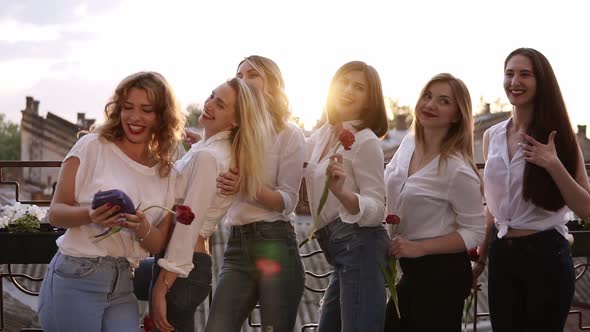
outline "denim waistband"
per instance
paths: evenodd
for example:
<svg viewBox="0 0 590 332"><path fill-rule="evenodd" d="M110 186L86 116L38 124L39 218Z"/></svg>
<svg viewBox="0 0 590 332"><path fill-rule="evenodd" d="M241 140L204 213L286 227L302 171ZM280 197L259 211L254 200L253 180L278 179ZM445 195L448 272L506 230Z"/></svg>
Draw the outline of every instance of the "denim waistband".
<svg viewBox="0 0 590 332"><path fill-rule="evenodd" d="M84 259L89 261L95 264L118 265L130 266L130 264L126 257L121 257L104 256L96 257L78 257L69 255L62 253L58 250L59 251L55 254L58 255L67 256L79 259Z"/></svg>
<svg viewBox="0 0 590 332"><path fill-rule="evenodd" d="M243 225L236 226L232 226L229 233L229 238L240 238L243 236L254 235L259 234L260 231L271 228L284 228L290 231L294 232L294 228L290 221L277 220L272 222L262 221L256 222Z"/></svg>
<svg viewBox="0 0 590 332"><path fill-rule="evenodd" d="M315 231L315 233L316 237L321 238L329 238L331 234L335 232L339 227L339 223L343 223L341 219L341 218L338 217L332 221L321 228ZM359 228L358 223L355 223L350 225L355 229Z"/></svg>

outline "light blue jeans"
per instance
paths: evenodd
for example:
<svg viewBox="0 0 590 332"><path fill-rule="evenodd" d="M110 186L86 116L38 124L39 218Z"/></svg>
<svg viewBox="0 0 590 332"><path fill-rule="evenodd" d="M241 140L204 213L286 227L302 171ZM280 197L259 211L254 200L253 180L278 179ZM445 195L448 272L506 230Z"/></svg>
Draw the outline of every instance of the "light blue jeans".
<svg viewBox="0 0 590 332"><path fill-rule="evenodd" d="M206 332L239 332L243 323L258 302L261 306L260 311L262 331L285 332L293 332L299 306L304 290L305 276L293 227L290 222L275 221L273 222L258 222L241 226L232 226L225 253L223 265L214 294L206 328Z"/></svg>
<svg viewBox="0 0 590 332"><path fill-rule="evenodd" d="M38 313L41 326L45 332L73 332L77 331L92 332L139 332L139 323L138 302L133 292L132 274L129 262L124 258L105 257L93 258L82 258L65 255L58 252L52 260L42 284L40 292Z"/></svg>
<svg viewBox="0 0 590 332"><path fill-rule="evenodd" d="M318 242L327 260L334 268L330 281L322 302L318 332L361 332L383 331L386 306L386 289L384 277L378 265L386 265L389 238L384 226L370 227L360 227L356 224L349 224L336 219L316 232Z"/></svg>

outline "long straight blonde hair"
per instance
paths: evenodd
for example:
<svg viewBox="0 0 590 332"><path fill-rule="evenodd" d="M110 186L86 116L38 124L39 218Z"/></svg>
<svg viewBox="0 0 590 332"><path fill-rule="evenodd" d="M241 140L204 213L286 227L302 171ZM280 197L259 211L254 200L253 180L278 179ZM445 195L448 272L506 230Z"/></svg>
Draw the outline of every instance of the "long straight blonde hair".
<svg viewBox="0 0 590 332"><path fill-rule="evenodd" d="M458 121L451 124L451 126L441 144L440 149L439 169L446 161L451 154L457 154L464 158L470 165L480 179L481 184L481 177L474 161L474 138L473 134L474 128L474 123L472 113L472 106L470 94L466 86L463 81L448 73L442 73L432 77L422 90L420 97L415 107L414 114L415 121L413 126L417 145L422 146L424 143L424 128L417 115L419 105L420 101L432 84L441 82L449 85L453 93L459 116Z"/></svg>
<svg viewBox="0 0 590 332"><path fill-rule="evenodd" d="M238 190L250 199L255 199L260 188L266 184L266 178L267 152L275 134L272 117L268 110L262 92L238 78L233 78L226 83L236 92L235 115L238 126L233 129L231 137L232 145L232 167L237 167L241 179Z"/></svg>

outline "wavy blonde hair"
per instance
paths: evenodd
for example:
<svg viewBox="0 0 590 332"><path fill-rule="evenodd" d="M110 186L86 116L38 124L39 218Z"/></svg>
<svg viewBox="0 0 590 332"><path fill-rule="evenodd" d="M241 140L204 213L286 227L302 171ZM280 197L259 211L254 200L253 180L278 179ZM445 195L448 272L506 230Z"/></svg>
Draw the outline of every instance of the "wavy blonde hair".
<svg viewBox="0 0 590 332"><path fill-rule="evenodd" d="M228 86L232 88L236 93L235 116L238 126L233 129L231 137L232 151L232 166L237 167L241 178L239 191L244 194L250 199L255 199L258 192L266 183L266 178L267 152L271 142L275 134L271 113L267 108L263 95L258 89L248 84L244 81L238 78L233 78L227 82Z"/></svg>
<svg viewBox="0 0 590 332"><path fill-rule="evenodd" d="M163 177L169 174L178 154L178 145L181 139L181 134L185 123L185 119L172 89L166 80L161 74L154 72L137 72L123 79L119 84L105 107L105 122L93 130L109 141L113 142L121 140L125 134L123 130L121 119L121 113L123 105L131 88L141 89L146 92L156 114L156 120L157 126L154 130L148 146L150 152L159 164L159 175Z"/></svg>
<svg viewBox="0 0 590 332"><path fill-rule="evenodd" d="M439 169L451 154L457 154L464 158L470 165L480 179L480 184L482 184L481 177L474 161L474 123L472 113L472 104L470 94L466 86L463 81L448 73L442 73L432 77L422 90L419 98L414 109L414 123L413 127L415 135L416 143L422 146L424 143L424 129L417 114L421 100L432 84L441 82L449 85L453 93L454 101L457 106L457 111L459 115L457 122L453 122L448 130L447 134L441 143L440 150Z"/></svg>
<svg viewBox="0 0 590 332"><path fill-rule="evenodd" d="M285 83L278 65L272 60L262 56L252 55L247 57L239 63L238 67L244 63L248 63L262 78L264 83L264 89L263 94L272 118L274 128L276 132L280 132L287 124L291 117L291 112L289 100L285 92Z"/></svg>

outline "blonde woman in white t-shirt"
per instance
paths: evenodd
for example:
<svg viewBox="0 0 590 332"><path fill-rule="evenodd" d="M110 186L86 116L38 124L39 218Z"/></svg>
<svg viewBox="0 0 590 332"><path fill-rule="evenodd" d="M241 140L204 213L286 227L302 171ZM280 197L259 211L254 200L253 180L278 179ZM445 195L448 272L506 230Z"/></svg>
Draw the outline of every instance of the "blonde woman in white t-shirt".
<svg viewBox="0 0 590 332"><path fill-rule="evenodd" d="M139 331L138 302L133 294L132 269L150 253L159 252L165 244L167 227L171 224L162 210L152 209L143 214L140 210L135 214L118 213L118 206L103 205L92 211L91 202L98 191L120 189L130 197L134 205L146 207L156 205L171 207L174 202L173 178L171 172L184 122L184 118L168 83L160 74L153 72L140 72L127 77L119 84L105 109L106 120L103 125L80 139L64 159L48 216L50 224L68 229L57 241L59 249L49 266L40 291L39 319L44 331L54 332L67 331ZM99 241L94 241L94 236L113 226L122 226L123 230Z"/></svg>
<svg viewBox="0 0 590 332"><path fill-rule="evenodd" d="M407 135L384 172L387 191L387 213L397 215L400 219L399 232L392 235L389 251L390 255L399 259L403 274L397 286L400 319L391 300L388 305L385 331L460 331L464 299L468 296L472 283L472 270L466 250L477 247L483 240L485 229L481 183L473 158L473 122L470 96L467 88L461 80L447 73L434 76L424 87L415 106L414 134Z"/></svg>

